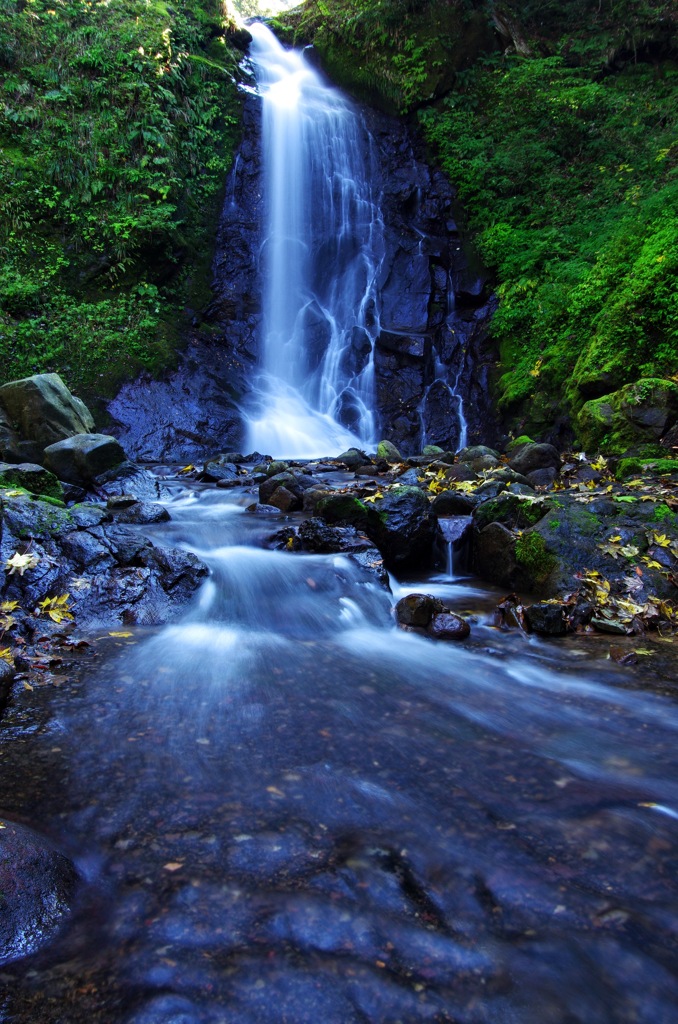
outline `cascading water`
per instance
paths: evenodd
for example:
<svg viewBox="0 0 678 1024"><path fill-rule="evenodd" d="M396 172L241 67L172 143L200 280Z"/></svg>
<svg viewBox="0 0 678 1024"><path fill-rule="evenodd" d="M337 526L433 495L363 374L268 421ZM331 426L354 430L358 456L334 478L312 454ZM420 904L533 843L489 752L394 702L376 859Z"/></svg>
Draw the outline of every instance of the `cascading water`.
<svg viewBox="0 0 678 1024"><path fill-rule="evenodd" d="M262 358L259 377L254 381L250 408L246 414L249 449L293 457L337 454L350 445L372 443L375 437L373 347L379 329L375 284L383 252L380 212L371 195L365 151L370 142L354 110L338 92L326 85L300 52L285 50L265 26L253 23L251 48L263 104L263 173L266 207L261 257L264 273Z"/></svg>

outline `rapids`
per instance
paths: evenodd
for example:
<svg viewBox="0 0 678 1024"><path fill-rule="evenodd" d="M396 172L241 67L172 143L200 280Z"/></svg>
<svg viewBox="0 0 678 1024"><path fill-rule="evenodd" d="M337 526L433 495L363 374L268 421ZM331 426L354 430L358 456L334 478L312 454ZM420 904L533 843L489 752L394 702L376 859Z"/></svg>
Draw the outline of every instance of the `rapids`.
<svg viewBox="0 0 678 1024"><path fill-rule="evenodd" d="M173 483L171 522L153 527L152 536L194 550L209 563L212 575L182 619L168 626L92 638L94 654L61 686L39 688L15 698L0 726L1 811L43 832L74 858L84 882L73 915L53 942L29 958L0 966L0 1020L5 1024L367 1024L429 1021L495 1024L668 1024L677 1018L675 842L678 837L678 715L674 699L629 688L621 671L598 654L493 629L488 611L498 597L472 579L440 572L415 580L392 580L392 595L346 556L292 554L263 547L282 520L246 512L253 494ZM396 629L390 610L397 597L414 589L435 593L473 617L472 637L463 645L441 644Z"/></svg>

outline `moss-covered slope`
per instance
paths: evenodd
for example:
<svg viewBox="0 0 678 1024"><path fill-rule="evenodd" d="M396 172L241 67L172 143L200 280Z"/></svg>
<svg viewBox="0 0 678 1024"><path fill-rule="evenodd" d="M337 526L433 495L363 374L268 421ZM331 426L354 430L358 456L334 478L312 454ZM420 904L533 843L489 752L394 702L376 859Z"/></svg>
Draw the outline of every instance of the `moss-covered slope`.
<svg viewBox="0 0 678 1024"><path fill-rule="evenodd" d="M187 0L170 6L160 0L0 0L0 248L0 355L5 379L53 369L90 395L109 392L121 378L143 367L155 369L170 361L185 303L196 303L195 283L208 278L210 240L238 125L233 52L224 37L230 21L221 0Z"/></svg>

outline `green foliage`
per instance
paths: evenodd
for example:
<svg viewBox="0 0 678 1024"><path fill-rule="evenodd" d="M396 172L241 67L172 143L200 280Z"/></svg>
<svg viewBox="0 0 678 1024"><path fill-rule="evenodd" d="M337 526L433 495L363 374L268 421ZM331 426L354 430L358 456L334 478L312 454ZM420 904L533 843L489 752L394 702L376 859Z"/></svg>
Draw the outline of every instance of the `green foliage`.
<svg viewBox="0 0 678 1024"><path fill-rule="evenodd" d="M640 376L669 376L678 373L678 294L674 285L678 267L678 143L678 70L669 60L655 65L629 64L618 74L601 76L598 68L571 67L559 56L523 58L516 55L484 61L459 77L457 90L438 108L424 110L420 116L429 139L459 190L480 255L496 273L500 303L492 329L501 351L500 405L523 416L537 430L554 417L565 393L571 409L580 408L586 392L604 394Z"/></svg>
<svg viewBox="0 0 678 1024"><path fill-rule="evenodd" d="M296 42L312 41L330 77L358 95L392 112L404 113L431 99L450 86L455 71L468 65L479 50L493 44L487 17L480 10L482 4L473 0L307 0L301 7L281 17L277 23L283 34Z"/></svg>
<svg viewBox="0 0 678 1024"><path fill-rule="evenodd" d="M180 305L190 298L184 284L207 249L235 138L238 112L234 81L235 59L224 38L225 24L220 0L188 0L172 9L160 0L0 0L0 251L0 352L5 377L47 370L62 371L70 384L106 391L123 374L166 361L171 332L165 324L181 320Z"/></svg>

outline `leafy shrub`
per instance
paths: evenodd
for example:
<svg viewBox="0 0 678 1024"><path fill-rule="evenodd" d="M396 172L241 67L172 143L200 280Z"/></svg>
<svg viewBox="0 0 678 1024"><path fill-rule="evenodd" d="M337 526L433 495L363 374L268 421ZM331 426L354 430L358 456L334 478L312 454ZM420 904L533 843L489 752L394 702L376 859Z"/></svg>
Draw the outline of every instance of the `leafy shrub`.
<svg viewBox="0 0 678 1024"><path fill-rule="evenodd" d="M0 356L6 376L57 368L71 382L109 392L122 375L167 356L169 332L163 324L181 320L181 307L191 299L186 283L210 248L210 238L239 123L234 75L237 63L225 39L226 24L220 0L191 0L171 8L161 0L0 0L0 294Z"/></svg>

